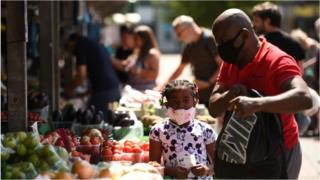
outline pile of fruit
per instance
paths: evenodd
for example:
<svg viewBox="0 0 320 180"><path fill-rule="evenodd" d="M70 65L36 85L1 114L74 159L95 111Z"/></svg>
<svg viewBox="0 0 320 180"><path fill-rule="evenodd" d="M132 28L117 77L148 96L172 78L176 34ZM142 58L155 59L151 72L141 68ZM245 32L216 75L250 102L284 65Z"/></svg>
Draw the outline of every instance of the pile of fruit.
<svg viewBox="0 0 320 180"><path fill-rule="evenodd" d="M146 142L142 143L135 142L130 140L127 140L123 142L113 141L106 141L103 143L102 152L103 159L106 161L128 161L136 163L139 162L148 162L149 160L149 143Z"/></svg>
<svg viewBox="0 0 320 180"><path fill-rule="evenodd" d="M62 147L69 151L69 152L75 150L79 143L74 133L69 130L70 129L66 129L60 128L62 129L57 129L57 130L46 133L41 139L41 143L46 144L51 144L53 145Z"/></svg>
<svg viewBox="0 0 320 180"><path fill-rule="evenodd" d="M162 180L161 172L163 172L163 167L161 171L161 167L161 166L155 163L139 163L132 165L127 163L121 162L109 162L111 163L105 162L100 163L97 165L92 165L86 161L78 160L73 163L71 172L56 172L54 173L50 172L46 172L39 175L36 179L78 179L102 179L121 180L144 179Z"/></svg>
<svg viewBox="0 0 320 180"><path fill-rule="evenodd" d="M41 145L39 137L31 133L18 132L16 133L8 133L3 136L1 142L2 142L1 151L1 175L3 179L30 179L35 177L39 173L44 171L55 170L68 170L67 161L69 157L68 152L63 148L59 147L55 147L51 145Z"/></svg>
<svg viewBox="0 0 320 180"><path fill-rule="evenodd" d="M77 148L77 151L84 154L90 155L90 162L93 163L98 163L100 160L100 146L105 139L106 138L107 140L108 135L103 133L98 129L86 129L83 133L82 137L80 139L80 144Z"/></svg>

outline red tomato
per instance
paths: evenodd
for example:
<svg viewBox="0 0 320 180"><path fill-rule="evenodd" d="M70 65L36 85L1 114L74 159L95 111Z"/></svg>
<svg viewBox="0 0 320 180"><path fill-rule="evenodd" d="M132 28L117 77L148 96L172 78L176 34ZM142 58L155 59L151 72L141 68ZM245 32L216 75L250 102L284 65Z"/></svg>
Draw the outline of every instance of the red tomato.
<svg viewBox="0 0 320 180"><path fill-rule="evenodd" d="M140 145L140 148L145 151L149 151L149 143L144 143Z"/></svg>
<svg viewBox="0 0 320 180"><path fill-rule="evenodd" d="M146 163L149 162L149 152L144 152L142 156L142 161Z"/></svg>
<svg viewBox="0 0 320 180"><path fill-rule="evenodd" d="M126 146L123 148L123 152L130 153L132 152L132 148L128 146Z"/></svg>
<svg viewBox="0 0 320 180"><path fill-rule="evenodd" d="M135 153L141 153L143 151L138 147L136 147L132 149L132 152Z"/></svg>

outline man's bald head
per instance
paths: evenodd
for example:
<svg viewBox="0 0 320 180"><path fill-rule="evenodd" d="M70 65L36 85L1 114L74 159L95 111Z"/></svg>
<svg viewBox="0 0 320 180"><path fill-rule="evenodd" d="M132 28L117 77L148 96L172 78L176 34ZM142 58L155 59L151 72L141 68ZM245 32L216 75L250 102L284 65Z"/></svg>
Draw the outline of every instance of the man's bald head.
<svg viewBox="0 0 320 180"><path fill-rule="evenodd" d="M242 10L233 8L235 9L229 9L225 11L216 18L214 22L212 27L212 31L215 31L215 29L219 28L227 28L225 27L232 28L246 28L249 30L253 30L253 27L250 19Z"/></svg>
<svg viewBox="0 0 320 180"><path fill-rule="evenodd" d="M256 51L259 44L259 40L254 31L253 26L249 17L242 11L238 9L228 9L218 16L215 20L212 27L212 31L215 38L215 42L218 49L219 54L223 60L229 63L235 64L239 67L242 67L251 60Z"/></svg>

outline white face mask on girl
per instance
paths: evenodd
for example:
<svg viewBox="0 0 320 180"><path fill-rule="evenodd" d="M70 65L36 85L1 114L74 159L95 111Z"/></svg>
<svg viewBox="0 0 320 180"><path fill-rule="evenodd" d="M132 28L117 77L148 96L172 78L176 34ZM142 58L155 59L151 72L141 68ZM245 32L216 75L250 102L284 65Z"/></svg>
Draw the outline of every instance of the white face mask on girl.
<svg viewBox="0 0 320 180"><path fill-rule="evenodd" d="M190 121L193 119L194 119L195 113L195 107L192 107L186 110L184 109L178 109L176 110L170 107L168 107L167 110L166 115L177 124L180 125L181 125Z"/></svg>

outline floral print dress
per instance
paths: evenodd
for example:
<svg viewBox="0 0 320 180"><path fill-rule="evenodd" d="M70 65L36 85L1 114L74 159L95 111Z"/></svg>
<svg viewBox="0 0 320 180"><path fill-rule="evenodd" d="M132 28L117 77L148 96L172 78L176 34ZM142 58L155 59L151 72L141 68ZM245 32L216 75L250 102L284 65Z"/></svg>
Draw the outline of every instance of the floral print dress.
<svg viewBox="0 0 320 180"><path fill-rule="evenodd" d="M187 168L199 164L209 165L208 154L207 156L206 145L208 144L215 143L216 135L213 129L208 124L201 122L197 120L191 120L188 126L181 127L167 119L165 121L154 126L152 128L149 135L149 138L155 141L161 142L162 146L162 155L164 162L165 167L172 167L181 166ZM197 177L190 172L188 175L188 179L214 179L210 176ZM193 163L189 159L195 159Z"/></svg>

